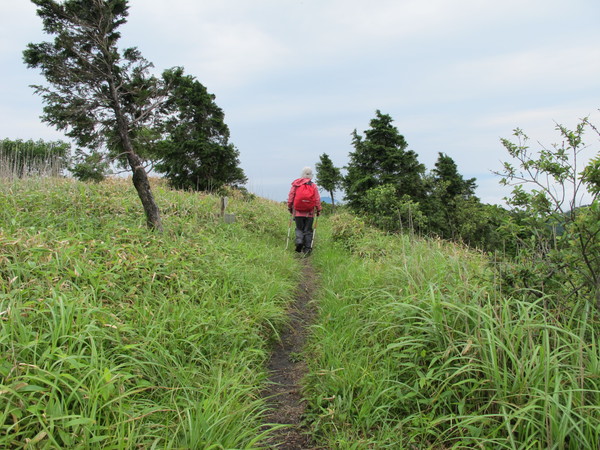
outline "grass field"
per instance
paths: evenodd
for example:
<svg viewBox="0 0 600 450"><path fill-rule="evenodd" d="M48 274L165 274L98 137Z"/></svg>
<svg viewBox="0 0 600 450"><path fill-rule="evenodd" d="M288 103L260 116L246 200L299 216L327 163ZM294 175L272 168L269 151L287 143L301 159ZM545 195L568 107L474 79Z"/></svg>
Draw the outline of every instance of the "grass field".
<svg viewBox="0 0 600 450"><path fill-rule="evenodd" d="M145 227L140 202L127 180L114 180L98 185L88 185L69 180L30 179L2 185L0 200L0 316L2 328L0 335L0 448L35 446L50 448L237 448L254 446L262 437L261 418L265 405L259 395L270 341L275 339L296 282L295 260L283 251L286 214L273 202L233 198L229 211L238 215L236 224L226 225L218 219L219 198L212 196L171 191L158 184L154 191L163 211L166 233L153 235Z"/></svg>
<svg viewBox="0 0 600 450"><path fill-rule="evenodd" d="M266 404L260 393L267 379L265 365L271 347L287 319L286 308L299 281L299 260L284 250L289 215L283 205L233 193L228 211L236 215L236 223L226 225L220 218L218 196L173 191L154 179L153 192L162 211L165 233L148 232L139 200L129 180L109 180L100 184L85 184L71 180L46 178L0 181L0 448L260 448L271 428L263 426ZM310 369L303 386L308 407L307 426L322 449L417 448L598 449L600 442L600 355L597 311L584 303L561 315L543 308L543 298L533 303L500 295L484 256L442 241L377 233L344 213L320 219L312 261L319 278L314 302L319 313L302 356Z"/></svg>

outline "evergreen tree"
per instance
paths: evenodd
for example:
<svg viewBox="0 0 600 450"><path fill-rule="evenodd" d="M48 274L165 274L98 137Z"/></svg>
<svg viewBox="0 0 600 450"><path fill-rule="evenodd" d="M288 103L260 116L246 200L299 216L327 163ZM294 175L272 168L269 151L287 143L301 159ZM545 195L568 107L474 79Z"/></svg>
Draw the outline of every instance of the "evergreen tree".
<svg viewBox="0 0 600 450"><path fill-rule="evenodd" d="M404 138L392 124L393 119L388 115L377 110L375 118L370 121L370 129L365 131L364 139L354 130L353 137L354 152L350 152L350 162L347 167L348 171L344 181L347 201L352 208L358 211L365 210L366 193L371 189L381 186L388 185L394 186L397 197L403 197L418 202L424 197L425 193L422 176L425 170L424 166L418 162L418 157L415 152L407 149L408 145Z"/></svg>
<svg viewBox="0 0 600 450"><path fill-rule="evenodd" d="M465 180L459 173L457 166L453 159L447 155L440 152L431 176L427 177L427 182L429 194L427 200L424 204L424 210L428 220L428 231L448 239L456 239L471 240L466 230L472 230L476 228L473 224L479 219L476 213L480 205L479 199L474 195L476 187L475 178ZM464 214L464 210L470 213Z"/></svg>
<svg viewBox="0 0 600 450"><path fill-rule="evenodd" d="M342 182L342 177L340 168L335 167L329 156L324 152L320 157L320 162L316 163L317 176L316 179L318 185L329 193L332 201L332 205L335 206L334 195L334 191L340 187Z"/></svg>
<svg viewBox="0 0 600 450"><path fill-rule="evenodd" d="M132 172L132 180L145 211L148 226L153 229L162 230L160 214L152 193L143 160L133 147L136 133L150 124L158 107L164 99L164 91L161 82L147 73L152 64L144 59L136 48L130 48L120 52L117 46L120 35L118 28L125 23L128 12L128 0L31 0L37 7L37 13L42 18L44 31L55 37L53 42L30 44L24 52L24 61L30 67L40 69L50 86L34 86L45 102L43 120L66 132L79 146L97 149L107 148L115 155L123 155Z"/></svg>
<svg viewBox="0 0 600 450"><path fill-rule="evenodd" d="M224 121L224 113L215 103L215 96L208 93L207 89L192 76L183 74L183 68L177 68L166 71L163 75L164 83L169 86L169 98L162 110L169 115L164 122L163 130L166 134L166 139L156 144L155 158L159 158L155 168L159 173L163 173L172 186L180 189L207 190L216 189L226 184L241 184L247 181L243 171L239 166L239 152L229 141L230 132Z"/></svg>
<svg viewBox="0 0 600 450"><path fill-rule="evenodd" d="M441 195L443 200L449 200L459 196L464 198L468 198L474 195L476 187L476 179L472 178L466 180L459 174L457 166L453 159L447 155L439 153L433 170L434 178L434 182L441 187Z"/></svg>

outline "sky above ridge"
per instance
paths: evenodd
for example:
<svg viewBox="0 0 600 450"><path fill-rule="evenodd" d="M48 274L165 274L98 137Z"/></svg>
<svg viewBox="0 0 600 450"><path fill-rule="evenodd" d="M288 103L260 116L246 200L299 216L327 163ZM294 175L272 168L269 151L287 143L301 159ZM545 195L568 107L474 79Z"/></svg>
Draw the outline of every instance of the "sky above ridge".
<svg viewBox="0 0 600 450"><path fill-rule="evenodd" d="M499 138L510 138L514 128L523 128L533 147L561 142L555 127L558 122L572 128L585 115L600 125L600 0L333 0L130 0L129 19L122 29L121 47L137 46L144 57L154 63L156 75L173 66L182 66L214 94L231 132L231 142L238 148L250 191L273 200L285 200L290 184L304 166L314 166L324 152L339 166L347 165L353 129L363 134L378 109L392 117L397 128L429 171L433 168L439 152L452 156L464 178L477 178L477 194L485 203L499 203L508 191L490 171L501 169L501 161L509 159ZM47 40L32 3L25 0L3 0L0 10L0 139L65 139L61 133L41 122L43 103L29 85L45 82L38 72L23 65L22 53L28 43ZM598 153L598 139L589 134L590 152Z"/></svg>

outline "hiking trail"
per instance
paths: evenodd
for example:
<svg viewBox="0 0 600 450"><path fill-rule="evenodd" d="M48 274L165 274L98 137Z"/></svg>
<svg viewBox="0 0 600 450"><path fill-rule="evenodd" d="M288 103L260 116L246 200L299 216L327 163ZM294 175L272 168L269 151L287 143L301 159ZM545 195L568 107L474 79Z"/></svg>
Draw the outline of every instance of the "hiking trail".
<svg viewBox="0 0 600 450"><path fill-rule="evenodd" d="M311 300L316 287L316 275L309 259L305 258L301 261L302 269L301 281L298 287L294 302L288 307L289 323L280 333L280 342L274 346L268 366L270 374L267 388L263 393L263 397L267 399L270 410L265 422L277 424L285 424L290 426L275 431L267 442L272 448L287 450L309 449L316 448L302 425L303 416L305 409L305 402L302 396L300 383L302 378L307 372L306 363L299 358L304 347L309 327L313 321L315 313Z"/></svg>

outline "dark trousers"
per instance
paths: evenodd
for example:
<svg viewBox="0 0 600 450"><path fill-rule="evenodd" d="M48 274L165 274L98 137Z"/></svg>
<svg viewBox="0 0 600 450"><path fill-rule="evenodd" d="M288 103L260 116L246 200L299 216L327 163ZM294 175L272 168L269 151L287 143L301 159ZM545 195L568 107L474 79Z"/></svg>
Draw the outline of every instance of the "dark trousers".
<svg viewBox="0 0 600 450"><path fill-rule="evenodd" d="M296 229L296 238L295 240L296 248L302 251L307 252L311 250L313 235L313 228L314 217L295 217Z"/></svg>

